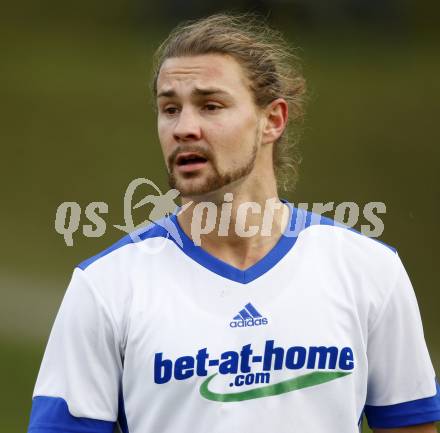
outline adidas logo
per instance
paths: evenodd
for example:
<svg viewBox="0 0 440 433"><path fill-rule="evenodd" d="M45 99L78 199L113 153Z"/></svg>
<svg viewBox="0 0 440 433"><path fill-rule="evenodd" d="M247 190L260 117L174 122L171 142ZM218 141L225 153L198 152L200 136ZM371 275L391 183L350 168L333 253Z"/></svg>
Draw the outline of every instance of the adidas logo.
<svg viewBox="0 0 440 433"><path fill-rule="evenodd" d="M235 315L229 325L231 328L242 327L247 327L264 325L268 325L268 319L262 316L251 303L247 303L244 307L236 316Z"/></svg>

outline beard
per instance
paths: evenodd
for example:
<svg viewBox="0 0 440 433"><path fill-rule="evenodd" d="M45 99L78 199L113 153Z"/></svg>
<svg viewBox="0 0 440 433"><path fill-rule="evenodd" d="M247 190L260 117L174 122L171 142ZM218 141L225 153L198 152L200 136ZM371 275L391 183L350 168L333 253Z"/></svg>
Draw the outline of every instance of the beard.
<svg viewBox="0 0 440 433"><path fill-rule="evenodd" d="M253 170L255 163L258 150L258 144L256 139L254 145L249 156L240 166L228 171L221 173L218 168L215 158L211 151L202 148L198 146L191 146L183 148L179 146L170 156L168 160L170 169L168 179L170 188L177 189L182 197L197 196L210 193L226 186L247 176ZM183 151L190 152L197 152L207 159L207 164L211 165L210 173L202 179L196 179L201 175L197 173L188 173L182 178L176 177L174 173L175 161L177 154Z"/></svg>

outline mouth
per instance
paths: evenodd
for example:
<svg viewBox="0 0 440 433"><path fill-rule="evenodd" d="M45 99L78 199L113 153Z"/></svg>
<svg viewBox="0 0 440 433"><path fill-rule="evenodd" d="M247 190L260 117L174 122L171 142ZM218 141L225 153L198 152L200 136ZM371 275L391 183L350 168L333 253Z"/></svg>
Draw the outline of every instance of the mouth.
<svg viewBox="0 0 440 433"><path fill-rule="evenodd" d="M187 173L203 168L208 162L207 158L201 154L196 152L184 152L179 154L178 154L176 158L175 163L179 171Z"/></svg>

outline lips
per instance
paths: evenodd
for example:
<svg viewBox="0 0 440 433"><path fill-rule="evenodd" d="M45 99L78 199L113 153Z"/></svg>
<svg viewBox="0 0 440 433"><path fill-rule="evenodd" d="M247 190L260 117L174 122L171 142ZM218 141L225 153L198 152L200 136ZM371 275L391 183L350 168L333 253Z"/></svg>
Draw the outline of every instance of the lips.
<svg viewBox="0 0 440 433"><path fill-rule="evenodd" d="M207 162L207 158L202 155L202 154L195 152L185 152L177 155L176 161L176 165L180 167L185 166L193 165L196 164L202 164Z"/></svg>

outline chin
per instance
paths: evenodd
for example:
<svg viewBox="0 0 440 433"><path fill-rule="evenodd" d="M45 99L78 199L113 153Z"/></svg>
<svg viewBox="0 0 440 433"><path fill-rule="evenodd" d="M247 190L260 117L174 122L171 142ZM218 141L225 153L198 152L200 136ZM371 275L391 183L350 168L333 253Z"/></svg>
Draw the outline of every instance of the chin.
<svg viewBox="0 0 440 433"><path fill-rule="evenodd" d="M208 178L202 179L192 178L182 179L170 178L170 187L177 189L179 192L181 197L189 198L194 197L207 196L225 186L221 178Z"/></svg>
<svg viewBox="0 0 440 433"><path fill-rule="evenodd" d="M205 184L194 184L190 185L186 182L182 182L181 184L177 183L176 188L180 193L181 197L193 197L204 196L214 191L216 189L213 189L207 185Z"/></svg>

